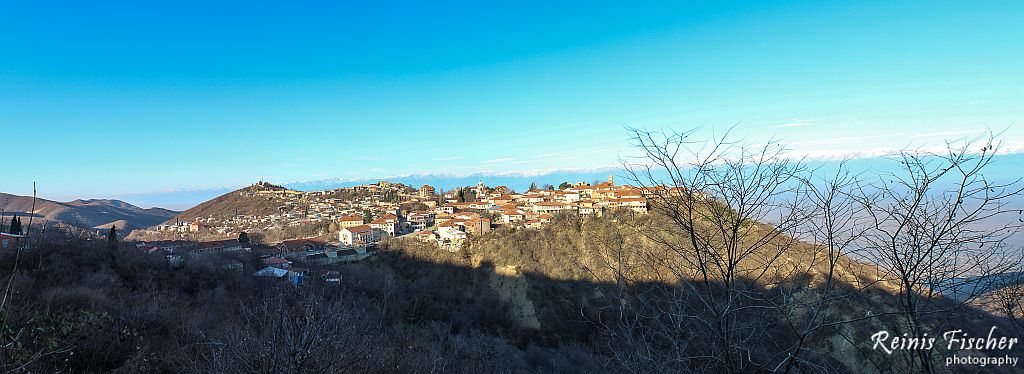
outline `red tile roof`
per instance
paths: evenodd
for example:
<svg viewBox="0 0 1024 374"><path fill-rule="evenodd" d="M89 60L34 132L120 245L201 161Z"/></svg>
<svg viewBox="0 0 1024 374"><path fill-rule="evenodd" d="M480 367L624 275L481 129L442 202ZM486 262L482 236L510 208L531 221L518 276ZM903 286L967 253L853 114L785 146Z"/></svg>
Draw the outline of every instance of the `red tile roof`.
<svg viewBox="0 0 1024 374"><path fill-rule="evenodd" d="M361 226L356 226L348 228L342 229L348 231L352 233L362 233L372 231L372 227L368 225L359 225Z"/></svg>
<svg viewBox="0 0 1024 374"><path fill-rule="evenodd" d="M362 217L355 215L351 215L340 218L340 221L345 222L359 221L363 221L363 217Z"/></svg>

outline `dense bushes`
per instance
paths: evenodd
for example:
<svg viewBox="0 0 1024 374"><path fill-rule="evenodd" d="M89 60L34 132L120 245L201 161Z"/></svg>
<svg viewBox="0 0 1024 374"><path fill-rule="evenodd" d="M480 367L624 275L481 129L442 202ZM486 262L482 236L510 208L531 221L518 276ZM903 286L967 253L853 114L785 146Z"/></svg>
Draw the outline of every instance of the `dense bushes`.
<svg viewBox="0 0 1024 374"><path fill-rule="evenodd" d="M530 334L514 324L507 305L489 289L489 275L479 269L419 261L398 251L388 251L368 263L349 264L340 268L346 278L343 286L327 286L316 280L300 288L221 269L202 259L193 259L179 269L168 266L163 258L128 250L109 251L105 246L77 243L73 245L50 245L0 259L0 273L11 291L3 309L2 364L5 371L148 372L422 372L434 370L471 372L566 371L598 368L598 361L585 349L566 341L566 348L532 345Z"/></svg>

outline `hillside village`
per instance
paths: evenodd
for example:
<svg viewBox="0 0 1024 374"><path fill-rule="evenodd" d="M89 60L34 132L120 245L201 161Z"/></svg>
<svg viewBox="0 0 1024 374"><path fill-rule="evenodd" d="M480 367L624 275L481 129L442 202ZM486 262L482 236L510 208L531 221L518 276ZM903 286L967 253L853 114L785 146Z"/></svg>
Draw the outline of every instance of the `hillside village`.
<svg viewBox="0 0 1024 374"><path fill-rule="evenodd" d="M223 236L233 237L242 232L263 231L313 224L334 224L339 232L336 240L344 245L371 244L385 237L394 237L415 233L417 238L430 238L442 243L451 243L471 235L485 233L496 227L508 226L536 228L550 221L554 214L569 212L585 217L598 216L611 209L628 209L638 213L647 213L646 193L641 189L626 185L615 186L614 178L610 176L608 181L593 185L582 182L573 184L563 183L563 189L546 189L534 188L520 194L504 186L488 187L480 183L476 186L457 189L438 194L432 186L424 185L416 189L401 184L382 181L377 183L324 191L304 192L280 188L244 189L231 193L249 197L263 197L280 202L276 213L265 215L250 214L198 217L192 220L161 224L150 229L150 233L160 233L169 239L184 239Z"/></svg>
<svg viewBox="0 0 1024 374"><path fill-rule="evenodd" d="M133 234L134 239L125 244L147 252L164 254L172 264L180 264L189 257L217 254L215 263L224 268L242 270L247 254L256 254L260 259L255 275L286 278L299 283L308 271L294 264L321 265L361 260L372 254L379 242L394 240L412 240L435 245L440 250L457 251L471 238L501 228L538 229L560 214L571 214L583 219L602 216L608 212L621 209L641 214L647 213L647 197L651 191L627 185L616 185L613 175L607 181L598 183L562 183L561 188L533 186L522 194L504 186L488 187L484 183L442 192L426 184L416 188L386 181L340 189L306 192L287 189L261 182L231 193L236 198L278 204L271 214L211 214L186 221L177 219ZM269 241L258 233L302 227L320 227L316 235ZM218 207L217 211L244 212L247 207Z"/></svg>

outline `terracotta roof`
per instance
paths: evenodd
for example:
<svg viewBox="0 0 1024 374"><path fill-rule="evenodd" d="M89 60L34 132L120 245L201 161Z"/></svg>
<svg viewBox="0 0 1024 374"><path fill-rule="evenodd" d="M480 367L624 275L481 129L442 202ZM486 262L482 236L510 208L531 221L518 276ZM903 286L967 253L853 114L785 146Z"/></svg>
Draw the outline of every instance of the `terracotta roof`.
<svg viewBox="0 0 1024 374"><path fill-rule="evenodd" d="M368 225L359 225L361 226L356 226L348 228L342 229L348 231L352 233L361 233L365 232L372 231L372 227Z"/></svg>
<svg viewBox="0 0 1024 374"><path fill-rule="evenodd" d="M646 198L640 197L625 197L623 198L613 199L619 202L646 202Z"/></svg>

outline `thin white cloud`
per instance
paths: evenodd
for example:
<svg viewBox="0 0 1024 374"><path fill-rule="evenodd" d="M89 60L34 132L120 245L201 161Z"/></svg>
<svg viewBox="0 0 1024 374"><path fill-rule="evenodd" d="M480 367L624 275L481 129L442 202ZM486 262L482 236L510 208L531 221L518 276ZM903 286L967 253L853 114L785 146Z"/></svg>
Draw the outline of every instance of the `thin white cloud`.
<svg viewBox="0 0 1024 374"><path fill-rule="evenodd" d="M515 159L516 158L507 157L505 158L501 158L484 161L482 162L485 164L501 163L505 162L514 161Z"/></svg>
<svg viewBox="0 0 1024 374"><path fill-rule="evenodd" d="M532 157L535 158L543 158L550 157L559 156L562 154L557 152L553 152L551 153L547 153L534 156Z"/></svg>
<svg viewBox="0 0 1024 374"><path fill-rule="evenodd" d="M432 159L435 161L448 161L459 160L463 159L463 157L455 156L451 156L447 157L440 157Z"/></svg>
<svg viewBox="0 0 1024 374"><path fill-rule="evenodd" d="M926 133L915 134L911 136L914 138L921 138L940 137L955 136L973 134L980 134L986 130L976 129L971 130L947 131L930 132Z"/></svg>
<svg viewBox="0 0 1024 374"><path fill-rule="evenodd" d="M790 128L810 126L819 121L818 120L800 119L794 119L789 122L777 125L769 126L769 128Z"/></svg>

